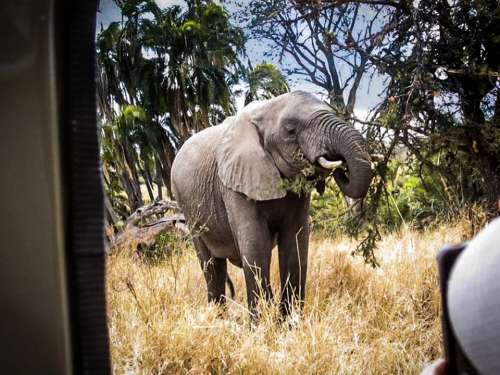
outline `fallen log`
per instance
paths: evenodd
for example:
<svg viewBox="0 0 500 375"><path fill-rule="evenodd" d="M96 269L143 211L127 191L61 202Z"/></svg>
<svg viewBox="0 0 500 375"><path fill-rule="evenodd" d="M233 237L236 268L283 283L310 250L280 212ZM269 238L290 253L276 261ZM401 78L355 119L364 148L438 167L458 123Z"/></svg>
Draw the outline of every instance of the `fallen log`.
<svg viewBox="0 0 500 375"><path fill-rule="evenodd" d="M185 218L176 202L172 201L158 200L139 208L131 215L126 220L123 229L114 238L111 242L108 251L120 246L127 240L132 239L137 243L137 249L146 248L153 245L158 235L171 231L176 231L185 236L189 235L189 231L185 222Z"/></svg>

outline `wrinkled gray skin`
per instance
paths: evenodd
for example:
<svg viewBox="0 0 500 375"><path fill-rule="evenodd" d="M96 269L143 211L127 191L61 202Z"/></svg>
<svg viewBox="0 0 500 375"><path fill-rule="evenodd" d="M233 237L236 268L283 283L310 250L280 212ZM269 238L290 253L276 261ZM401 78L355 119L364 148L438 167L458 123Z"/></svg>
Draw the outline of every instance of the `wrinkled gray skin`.
<svg viewBox="0 0 500 375"><path fill-rule="evenodd" d="M247 298L250 311L255 312L258 293L262 291L266 298L271 298L270 275L271 252L276 242L278 247L281 287L282 313L287 314L294 299L301 304L304 299L307 265L309 226L308 222L309 194L296 195L283 189L282 177L293 178L301 173L307 161L315 166L315 175L325 177L329 172L318 165L320 155L332 161L343 160L348 171L339 168L332 173L340 188L348 197L359 198L365 196L372 177L370 160L365 141L358 131L342 122L330 112L330 108L310 94L298 91L268 100L249 104L237 116L228 118L220 125L205 129L191 137L180 149L172 166L172 186L175 198L185 214L194 237L194 244L206 279L209 301L225 302L226 260L243 269L247 288Z"/></svg>

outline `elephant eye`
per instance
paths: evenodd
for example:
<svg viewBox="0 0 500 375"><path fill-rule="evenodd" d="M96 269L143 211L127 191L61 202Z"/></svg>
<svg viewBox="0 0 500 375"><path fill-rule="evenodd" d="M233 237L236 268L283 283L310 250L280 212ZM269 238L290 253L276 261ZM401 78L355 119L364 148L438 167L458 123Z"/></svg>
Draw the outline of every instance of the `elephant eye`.
<svg viewBox="0 0 500 375"><path fill-rule="evenodd" d="M296 131L295 128L289 127L287 127L286 130L289 135L294 135Z"/></svg>

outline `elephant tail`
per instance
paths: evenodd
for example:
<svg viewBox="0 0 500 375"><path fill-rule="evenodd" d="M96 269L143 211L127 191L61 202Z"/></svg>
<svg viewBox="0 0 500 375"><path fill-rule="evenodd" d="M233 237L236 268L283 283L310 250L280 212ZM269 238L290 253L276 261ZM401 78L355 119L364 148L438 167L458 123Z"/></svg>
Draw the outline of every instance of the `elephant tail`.
<svg viewBox="0 0 500 375"><path fill-rule="evenodd" d="M229 289L232 300L235 296L235 292L234 285L228 274L226 276L226 283Z"/></svg>

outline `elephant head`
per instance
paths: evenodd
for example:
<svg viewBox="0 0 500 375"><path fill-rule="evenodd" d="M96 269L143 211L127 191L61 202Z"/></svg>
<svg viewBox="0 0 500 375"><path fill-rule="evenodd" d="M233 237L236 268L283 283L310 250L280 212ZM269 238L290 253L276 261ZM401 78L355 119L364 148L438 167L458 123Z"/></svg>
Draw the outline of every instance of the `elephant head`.
<svg viewBox="0 0 500 375"><path fill-rule="evenodd" d="M230 189L240 192L255 200L266 200L282 198L287 194L282 182L283 177L292 178L300 173L308 162L314 166L317 174L324 174L332 171L335 180L344 194L353 198L361 198L366 194L372 177L371 161L364 138L358 131L335 116L327 105L312 95L301 91L295 91L266 101L250 103L240 114L227 120L227 127L217 151L218 174L223 184Z"/></svg>

